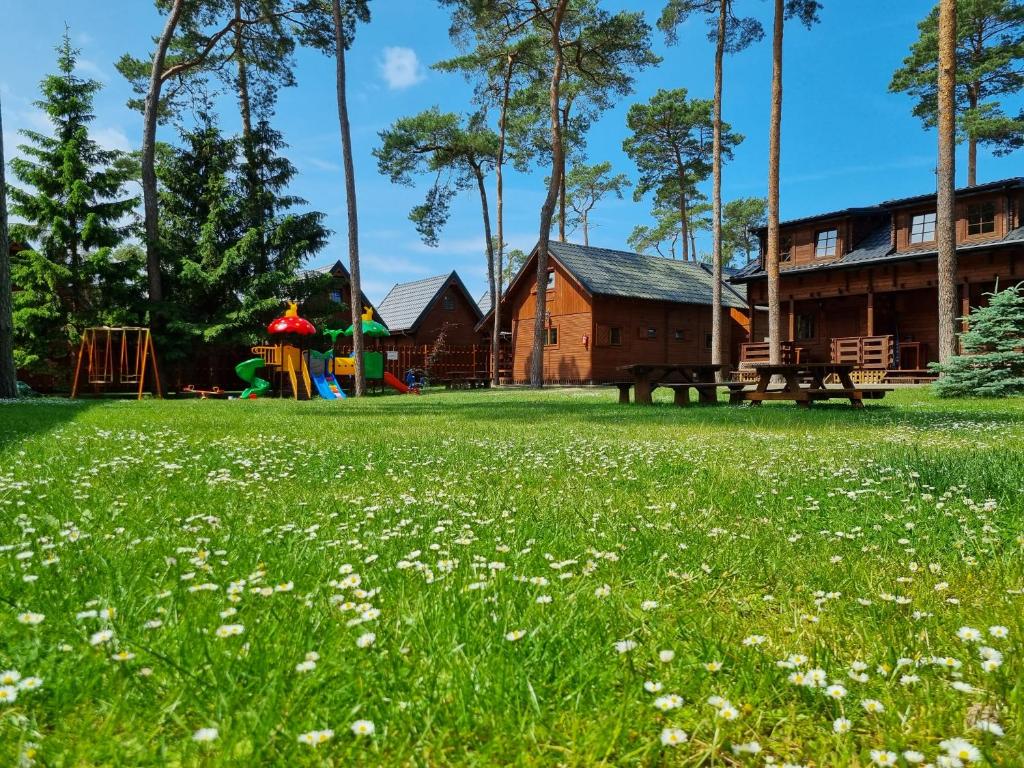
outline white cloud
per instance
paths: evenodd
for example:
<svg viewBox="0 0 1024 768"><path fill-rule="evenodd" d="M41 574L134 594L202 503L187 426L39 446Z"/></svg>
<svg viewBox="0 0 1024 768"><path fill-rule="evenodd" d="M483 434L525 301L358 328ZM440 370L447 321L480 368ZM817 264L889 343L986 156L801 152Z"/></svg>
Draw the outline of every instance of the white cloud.
<svg viewBox="0 0 1024 768"><path fill-rule="evenodd" d="M90 137L103 148L127 152L132 150L134 146L123 130L117 127L98 127L90 130Z"/></svg>
<svg viewBox="0 0 1024 768"><path fill-rule="evenodd" d="M381 75L391 90L399 90L407 88L417 84L425 79L424 69L418 59L416 52L412 48L398 47L385 47L383 51L383 59L380 65Z"/></svg>
<svg viewBox="0 0 1024 768"><path fill-rule="evenodd" d="M76 62L75 70L78 74L93 78L102 82L108 82L107 73L99 64L92 60L84 57L79 57Z"/></svg>

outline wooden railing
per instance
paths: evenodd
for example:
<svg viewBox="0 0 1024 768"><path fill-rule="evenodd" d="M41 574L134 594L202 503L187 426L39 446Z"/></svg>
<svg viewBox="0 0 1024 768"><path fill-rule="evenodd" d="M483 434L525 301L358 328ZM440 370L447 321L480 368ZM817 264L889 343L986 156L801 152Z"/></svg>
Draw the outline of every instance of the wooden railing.
<svg viewBox="0 0 1024 768"><path fill-rule="evenodd" d="M741 354L740 363L765 363L770 362L770 345L766 342L741 344L740 350ZM798 364L802 362L802 348L797 346L795 342L789 341L783 341L780 345L782 364Z"/></svg>
<svg viewBox="0 0 1024 768"><path fill-rule="evenodd" d="M831 362L839 364L848 364L857 366L858 368L889 369L893 368L895 363L893 337L887 336L847 337L833 338L831 344Z"/></svg>

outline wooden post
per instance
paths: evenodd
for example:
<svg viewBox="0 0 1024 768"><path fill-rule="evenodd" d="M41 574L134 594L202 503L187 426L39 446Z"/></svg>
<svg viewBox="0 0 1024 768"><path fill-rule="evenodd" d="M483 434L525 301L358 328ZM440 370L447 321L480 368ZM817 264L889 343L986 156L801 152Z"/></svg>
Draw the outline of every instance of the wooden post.
<svg viewBox="0 0 1024 768"><path fill-rule="evenodd" d="M874 336L874 292L870 289L867 294L867 307L866 330L866 336Z"/></svg>
<svg viewBox="0 0 1024 768"><path fill-rule="evenodd" d="M788 333L788 341L792 342L795 341L795 300L790 297L789 304Z"/></svg>

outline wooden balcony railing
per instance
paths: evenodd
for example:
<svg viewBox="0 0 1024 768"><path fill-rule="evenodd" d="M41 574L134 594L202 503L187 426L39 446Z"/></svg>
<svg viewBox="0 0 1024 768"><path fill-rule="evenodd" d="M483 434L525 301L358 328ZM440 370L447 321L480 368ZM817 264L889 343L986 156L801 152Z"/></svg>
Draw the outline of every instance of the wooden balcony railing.
<svg viewBox="0 0 1024 768"><path fill-rule="evenodd" d="M860 368L881 369L885 370L893 368L895 363L895 348L892 336L846 337L833 338L831 344L831 362L839 364L851 364Z"/></svg>
<svg viewBox="0 0 1024 768"><path fill-rule="evenodd" d="M770 345L766 342L741 344L740 353L741 351L740 362L749 364L770 362ZM790 341L782 341L780 347L782 364L800 364L801 360L803 349Z"/></svg>

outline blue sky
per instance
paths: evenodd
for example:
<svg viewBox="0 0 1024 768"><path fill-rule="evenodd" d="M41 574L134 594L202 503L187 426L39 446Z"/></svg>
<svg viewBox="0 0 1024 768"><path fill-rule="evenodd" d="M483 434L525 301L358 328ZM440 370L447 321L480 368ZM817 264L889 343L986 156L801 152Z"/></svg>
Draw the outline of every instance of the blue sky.
<svg viewBox="0 0 1024 768"><path fill-rule="evenodd" d="M935 135L911 115L911 98L887 93L888 80L916 37L916 25L932 5L931 0L825 0L821 24L809 31L794 23L786 29L781 215L790 218L934 190ZM430 71L429 65L453 54L446 15L430 0L373 0L373 22L361 28L349 59L349 93L358 189L365 292L378 302L394 283L457 270L475 295L487 285L478 198L468 193L458 200L438 249L423 246L406 215L425 190L396 187L378 174L371 153L379 132L400 117L437 105L452 112L469 108L470 87L459 77ZM105 84L96 104L95 139L108 146L131 150L141 143L141 117L124 106L130 90L112 65L124 51L146 56L163 23L149 0L46 0L0 0L0 19L7 34L0 50L0 93L3 97L5 150L13 155L20 128L46 128L34 103L39 80L55 66L53 50L67 22L80 53L80 70ZM290 145L289 155L299 170L293 191L327 214L333 241L310 266L346 259L344 200L332 62L316 52L299 52L298 86L281 94L275 123ZM724 117L747 138L723 173L724 198L765 194L771 65L769 40L725 60ZM693 97L711 97L713 52L702 21L692 21L682 28L678 45L668 48L656 31L654 47L665 61L637 77L635 93L604 114L587 139L590 162L609 159L617 170L635 177L635 170L621 149L628 105L648 98L659 88L686 87ZM527 251L536 240L545 168L529 174L509 173L506 183L507 242ZM633 225L649 222L649 203L604 200L592 215L591 244L622 249ZM998 158L980 152L978 181L1019 175L1024 167L1021 155ZM653 26L661 0L604 0L605 8L644 10ZM739 0L770 29L771 4L765 0ZM231 101L222 101L222 126L237 131L238 117ZM958 183L965 182L966 151L959 152Z"/></svg>

